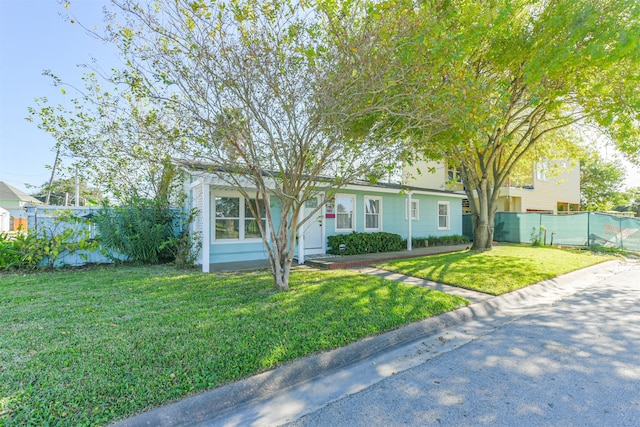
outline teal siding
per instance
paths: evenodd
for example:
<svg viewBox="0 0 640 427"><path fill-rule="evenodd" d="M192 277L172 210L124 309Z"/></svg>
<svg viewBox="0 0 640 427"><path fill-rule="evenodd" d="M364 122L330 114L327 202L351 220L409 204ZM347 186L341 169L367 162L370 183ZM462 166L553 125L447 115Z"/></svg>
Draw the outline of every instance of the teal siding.
<svg viewBox="0 0 640 427"><path fill-rule="evenodd" d="M412 237L419 237L457 235L462 235L462 199L444 194L442 196L413 194L413 199L419 201L419 219L412 221ZM365 196L381 197L382 201L382 227L381 231L398 234L406 239L408 235L408 225L405 207L407 198L406 194L383 193L374 191L356 191L346 190L339 193L346 195L355 195L356 200L355 225L355 231L364 232L365 219L364 206L364 200ZM215 242L212 235L211 243L210 262L212 264L239 261L248 261L263 260L268 258L267 251L261 241L251 241L247 242L237 241ZM438 230L438 201L450 202L450 228L446 230ZM335 231L336 218L325 218L324 224L326 237L345 233ZM278 220L280 213L278 202L272 198L272 213L274 220ZM211 231L215 228L213 218L210 223ZM212 193L212 202L216 194ZM280 223L275 223L276 228Z"/></svg>
<svg viewBox="0 0 640 427"><path fill-rule="evenodd" d="M419 201L419 220L412 220L412 237L419 237L457 235L462 235L462 199L450 197L445 194L441 196L413 194L412 199ZM355 232L365 232L364 200L365 196L373 196L382 197L382 231L398 234L407 239L408 225L405 206L407 198L406 194L378 193L372 191L344 191L339 194L356 195ZM450 202L450 226L448 230L438 230L438 201ZM326 218L326 236L349 233L336 231L336 218Z"/></svg>

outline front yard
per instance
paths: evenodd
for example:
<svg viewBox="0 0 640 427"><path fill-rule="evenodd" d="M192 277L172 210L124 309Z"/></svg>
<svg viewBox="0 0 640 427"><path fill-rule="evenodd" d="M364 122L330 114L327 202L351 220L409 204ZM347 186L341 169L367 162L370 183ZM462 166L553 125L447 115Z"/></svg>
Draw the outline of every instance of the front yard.
<svg viewBox="0 0 640 427"><path fill-rule="evenodd" d="M290 293L273 291L270 277L264 273L247 273L240 275L209 275L163 267L116 267L47 273L0 275L0 425L103 425L194 393L222 385L306 355L330 349L468 304L461 298L346 271L333 272L297 271L292 274Z"/></svg>
<svg viewBox="0 0 640 427"><path fill-rule="evenodd" d="M546 247L538 247L511 245L500 245L489 251L480 253L467 251L387 262L376 265L379 268L421 278L435 281L494 295L498 295L525 287L534 283L609 260L616 259L612 256L594 254L588 251L554 249Z"/></svg>

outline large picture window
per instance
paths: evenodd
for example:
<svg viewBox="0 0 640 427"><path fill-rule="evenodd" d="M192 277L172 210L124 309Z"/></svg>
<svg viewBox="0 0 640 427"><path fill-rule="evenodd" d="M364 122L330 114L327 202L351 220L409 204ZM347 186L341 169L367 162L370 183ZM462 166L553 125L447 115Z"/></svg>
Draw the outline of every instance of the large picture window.
<svg viewBox="0 0 640 427"><path fill-rule="evenodd" d="M380 231L382 222L381 220L381 216L382 198L377 197L364 196L365 214L365 231Z"/></svg>
<svg viewBox="0 0 640 427"><path fill-rule="evenodd" d="M258 239L261 237L259 227L251 211L249 204L250 203L260 212L260 216L264 227L266 227L266 212L264 204L260 199L256 205L256 199L251 199L247 200L240 196L216 196L214 208L215 224L215 229L214 240L233 240Z"/></svg>
<svg viewBox="0 0 640 427"><path fill-rule="evenodd" d="M450 206L449 202L438 202L438 230L448 230L450 227Z"/></svg>
<svg viewBox="0 0 640 427"><path fill-rule="evenodd" d="M351 195L336 195L336 231L353 231L355 227L354 221L355 215L355 196Z"/></svg>

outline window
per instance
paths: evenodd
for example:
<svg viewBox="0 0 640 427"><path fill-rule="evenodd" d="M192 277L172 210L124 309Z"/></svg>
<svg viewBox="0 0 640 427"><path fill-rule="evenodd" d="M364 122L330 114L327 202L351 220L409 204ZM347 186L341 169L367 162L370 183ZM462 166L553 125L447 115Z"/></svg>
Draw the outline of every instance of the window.
<svg viewBox="0 0 640 427"><path fill-rule="evenodd" d="M354 221L355 207L355 196L351 195L336 195L336 231L353 231L355 227Z"/></svg>
<svg viewBox="0 0 640 427"><path fill-rule="evenodd" d="M364 198L365 212L365 231L381 231L381 212L382 202L381 198L377 197L365 196Z"/></svg>
<svg viewBox="0 0 640 427"><path fill-rule="evenodd" d="M536 165L536 179L540 181L546 181L548 180L547 176L547 172L549 169L549 163L547 159L541 159Z"/></svg>
<svg viewBox="0 0 640 427"><path fill-rule="evenodd" d="M438 202L438 230L447 230L450 228L449 207L449 202Z"/></svg>
<svg viewBox="0 0 640 427"><path fill-rule="evenodd" d="M448 182L451 183L462 183L461 173L461 169L460 168L453 165L449 164L447 170L447 174Z"/></svg>
<svg viewBox="0 0 640 427"><path fill-rule="evenodd" d="M214 240L233 240L256 239L261 237L259 226L254 218L249 205L250 203L254 208L259 210L262 219L263 227L266 227L266 210L264 204L261 200L256 203L256 199L245 199L240 196L217 196L215 199L214 213L215 221L215 229Z"/></svg>
<svg viewBox="0 0 640 427"><path fill-rule="evenodd" d="M411 220L419 220L419 200L413 199L411 199L411 207L410 212L411 216ZM405 220L407 217L407 215L405 215Z"/></svg>

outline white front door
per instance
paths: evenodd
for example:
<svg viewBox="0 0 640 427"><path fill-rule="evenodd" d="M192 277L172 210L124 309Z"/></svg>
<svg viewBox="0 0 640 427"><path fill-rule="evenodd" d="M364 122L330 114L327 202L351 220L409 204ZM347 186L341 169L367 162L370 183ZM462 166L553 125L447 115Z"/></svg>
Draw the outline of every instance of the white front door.
<svg viewBox="0 0 640 427"><path fill-rule="evenodd" d="M324 253L323 236L323 228L324 218L322 214L322 209L320 209L305 223L303 224L304 248L305 255L318 254ZM319 196L314 198L307 200L304 207L304 216L305 218L319 205Z"/></svg>

